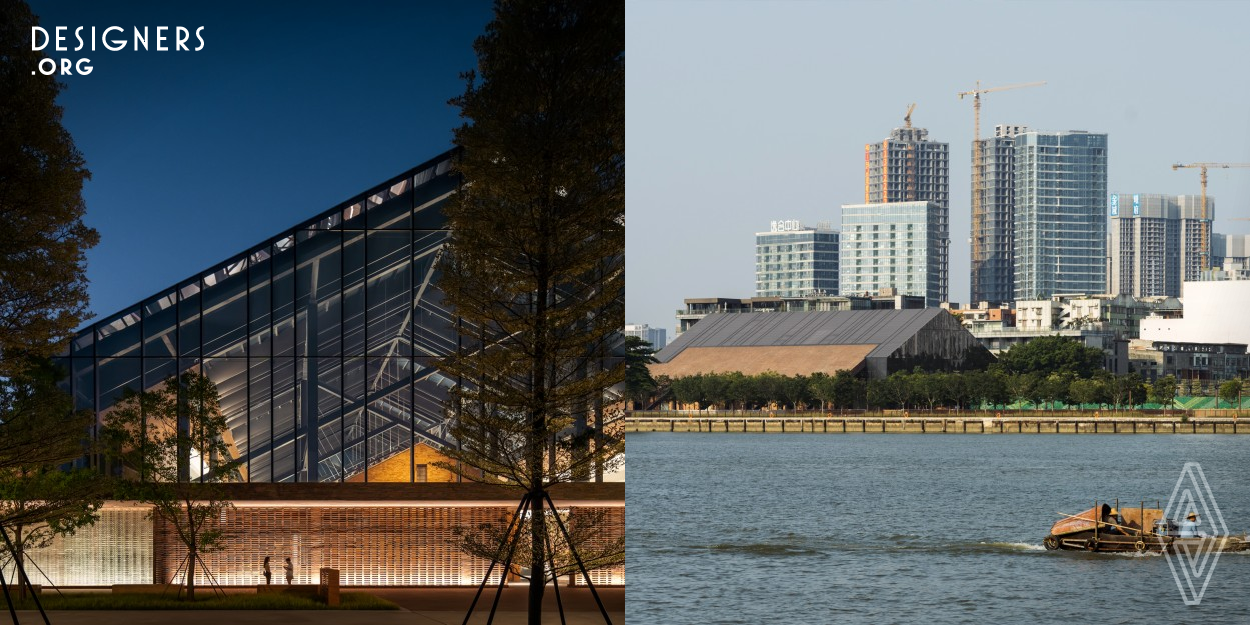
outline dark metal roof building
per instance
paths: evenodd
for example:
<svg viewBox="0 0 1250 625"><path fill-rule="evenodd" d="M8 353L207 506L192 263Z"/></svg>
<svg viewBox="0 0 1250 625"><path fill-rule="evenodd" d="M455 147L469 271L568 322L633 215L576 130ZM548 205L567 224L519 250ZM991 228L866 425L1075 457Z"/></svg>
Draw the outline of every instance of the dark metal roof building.
<svg viewBox="0 0 1250 625"><path fill-rule="evenodd" d="M918 366L928 369L962 369L981 364L990 359L989 354L957 320L945 310L929 308L908 310L823 311L780 313L719 314L709 315L657 354L658 364L653 366L653 374L674 377L714 371L753 374L769 370L790 375L841 370L863 371L875 378Z"/></svg>

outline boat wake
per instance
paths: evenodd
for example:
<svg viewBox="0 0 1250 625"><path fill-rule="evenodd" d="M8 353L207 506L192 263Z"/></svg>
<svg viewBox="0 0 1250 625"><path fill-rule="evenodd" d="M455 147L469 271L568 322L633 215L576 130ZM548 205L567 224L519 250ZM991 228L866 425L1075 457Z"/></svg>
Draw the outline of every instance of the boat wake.
<svg viewBox="0 0 1250 625"><path fill-rule="evenodd" d="M888 537L884 542L852 543L823 542L817 545L788 542L754 543L721 543L706 545L684 545L676 548L688 552L705 552L762 557L800 557L827 556L837 553L929 553L959 555L1000 554L1023 554L1047 551L1042 544L1004 541L954 542L936 542L909 535Z"/></svg>
<svg viewBox="0 0 1250 625"><path fill-rule="evenodd" d="M1045 551L1045 547L1041 543L1035 544L1016 542L981 542L977 544L991 548L1012 551Z"/></svg>
<svg viewBox="0 0 1250 625"><path fill-rule="evenodd" d="M703 550L722 553L728 553L752 556L771 557L806 556L824 556L828 554L823 551L799 545L780 543L752 543L736 544L726 543L703 546L689 546L688 548L694 550Z"/></svg>
<svg viewBox="0 0 1250 625"><path fill-rule="evenodd" d="M1047 551L1043 544L1012 541L936 542L913 535L898 535L887 537L883 542L851 543L825 542L814 540L805 543L786 541L762 543L720 543L701 545L683 545L664 549L693 553L698 552L768 558L791 557L826 557L841 553L859 553L864 552L905 554L910 553L928 553L967 556L994 554L1012 554L1023 555L1043 553ZM1080 554L1099 557L1110 555L1132 558L1137 557L1158 557L1163 554L1157 552L1137 553L1131 552L1105 552L1094 554ZM1240 554L1250 556L1250 550Z"/></svg>

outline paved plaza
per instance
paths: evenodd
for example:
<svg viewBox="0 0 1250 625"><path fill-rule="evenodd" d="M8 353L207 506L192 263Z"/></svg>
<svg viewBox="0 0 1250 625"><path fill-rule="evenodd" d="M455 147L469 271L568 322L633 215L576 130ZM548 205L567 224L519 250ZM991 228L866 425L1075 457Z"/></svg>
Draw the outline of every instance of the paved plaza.
<svg viewBox="0 0 1250 625"><path fill-rule="evenodd" d="M476 588L379 588L362 590L394 602L402 608L397 611L342 610L242 610L49 611L52 625L104 625L114 623L129 625L222 625L273 625L278 624L313 625L461 625ZM588 588L560 587L560 595L565 607L565 622L569 625L603 624L604 620ZM512 586L503 592L494 622L500 625L522 625L527 622L527 586ZM598 589L614 625L624 624L625 589L621 587ZM476 625L486 624L494 589L486 589L469 623ZM560 624L553 588L548 587L544 600L544 623ZM20 623L34 625L42 622L37 611L18 611ZM8 614L3 614L0 619L9 621Z"/></svg>

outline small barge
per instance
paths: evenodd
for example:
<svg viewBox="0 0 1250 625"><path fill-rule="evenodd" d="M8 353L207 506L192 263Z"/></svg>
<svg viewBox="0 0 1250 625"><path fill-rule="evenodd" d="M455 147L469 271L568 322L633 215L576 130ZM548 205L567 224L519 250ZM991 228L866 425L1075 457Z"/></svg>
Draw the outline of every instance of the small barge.
<svg viewBox="0 0 1250 625"><path fill-rule="evenodd" d="M1198 531L1199 522L1196 513L1179 522L1166 518L1164 510L1141 507L1133 508L1121 508L1097 503L1090 510L1074 515L1060 513L1064 518L1054 524L1042 543L1049 550L1076 550L1094 552L1176 553L1182 550L1189 553L1213 551L1242 551L1250 549L1250 536L1210 536Z"/></svg>

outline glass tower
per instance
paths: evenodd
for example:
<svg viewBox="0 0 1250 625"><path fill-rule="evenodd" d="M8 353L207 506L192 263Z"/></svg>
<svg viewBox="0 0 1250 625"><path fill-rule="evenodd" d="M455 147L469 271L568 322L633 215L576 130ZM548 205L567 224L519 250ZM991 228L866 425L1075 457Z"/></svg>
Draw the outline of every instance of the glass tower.
<svg viewBox="0 0 1250 625"><path fill-rule="evenodd" d="M1091 294L1106 292L1107 220L1104 213L1107 194L1107 135L1075 131L1053 132L1026 131L1015 136L1013 156L1014 216L1014 300L1044 300L1055 294Z"/></svg>
<svg viewBox="0 0 1250 625"><path fill-rule="evenodd" d="M228 419L231 452L244 461L244 478L254 482L319 482L369 479L368 467L413 451L422 441L435 447L451 445L442 403L451 382L433 369L434 359L457 348L455 322L437 286L437 260L448 236L441 208L458 188L450 151L198 274L194 275L78 332L61 362L70 374L63 384L75 399L76 408L93 410L101 421L125 390L153 389L168 377L187 371L202 372L218 386L221 407Z"/></svg>
<svg viewBox="0 0 1250 625"><path fill-rule="evenodd" d="M948 298L948 257L949 233L948 210L934 202L919 201L852 205L842 205L841 294L845 296L876 294L883 288L896 288L900 294L926 297L926 306L937 306Z"/></svg>
<svg viewBox="0 0 1250 625"><path fill-rule="evenodd" d="M837 295L839 286L839 232L822 227L807 228L795 221L776 221L771 231L756 233L756 297L805 297L824 294Z"/></svg>

